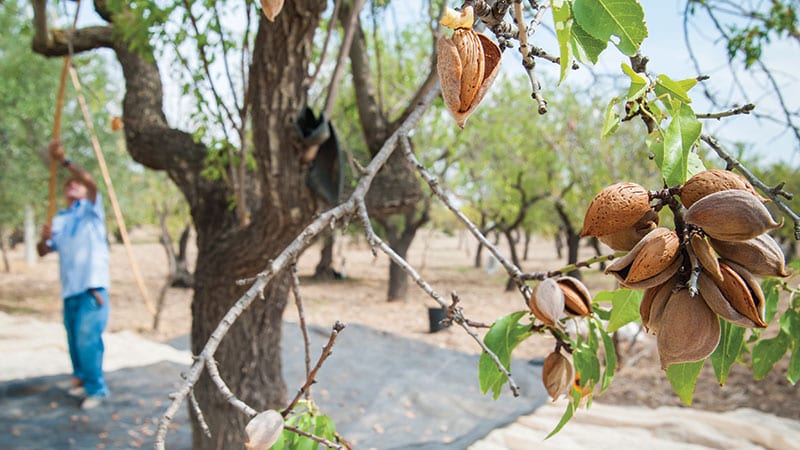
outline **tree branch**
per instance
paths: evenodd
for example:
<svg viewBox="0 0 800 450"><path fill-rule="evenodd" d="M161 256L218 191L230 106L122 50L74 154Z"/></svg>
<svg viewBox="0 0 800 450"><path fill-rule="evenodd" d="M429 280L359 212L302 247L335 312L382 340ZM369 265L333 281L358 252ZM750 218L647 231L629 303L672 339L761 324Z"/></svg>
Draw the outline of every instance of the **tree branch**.
<svg viewBox="0 0 800 450"><path fill-rule="evenodd" d="M323 348L322 352L314 368L308 373L307 378L303 386L298 391L295 397L281 413L285 417L293 410L302 396L309 393L311 385L316 382L315 377L317 373L324 363L327 358L332 354L332 348L339 333L347 326L337 320L332 329L331 334L327 343Z"/></svg>
<svg viewBox="0 0 800 450"><path fill-rule="evenodd" d="M753 185L775 202L776 206L790 217L793 222L794 236L796 240L800 240L800 216L789 207L778 195L781 190L781 184L775 188L771 188L764 183L724 149L714 137L707 135L701 135L700 139L707 143L727 164L729 170L736 169Z"/></svg>
<svg viewBox="0 0 800 450"><path fill-rule="evenodd" d="M755 105L749 102L748 104L725 111L720 112L716 113L708 113L696 114L697 119L720 119L726 117L743 114L748 114L755 109Z"/></svg>
<svg viewBox="0 0 800 450"><path fill-rule="evenodd" d="M322 213L310 224L269 263L266 269L250 280L251 286L234 304L223 317L190 368L182 385L172 396L172 401L160 419L156 435L155 446L156 450L164 450L167 430L176 413L207 365L206 361L211 361L222 339L239 317L255 299L260 297L271 280L286 268L306 249L314 242L314 238L337 222L356 213L378 171L386 162L396 147L399 136L408 134L416 125L424 113L441 92L437 89L431 89L414 112L386 141L380 151L366 168L367 172L359 181L350 198L343 203Z"/></svg>
<svg viewBox="0 0 800 450"><path fill-rule="evenodd" d="M303 335L305 359L305 368L306 378L310 378L311 369L310 364L310 342L306 323L302 298L300 291L300 284L297 272L296 262L291 265L291 276L292 291L294 296L299 318L299 324ZM310 397L310 388L307 393L307 398Z"/></svg>

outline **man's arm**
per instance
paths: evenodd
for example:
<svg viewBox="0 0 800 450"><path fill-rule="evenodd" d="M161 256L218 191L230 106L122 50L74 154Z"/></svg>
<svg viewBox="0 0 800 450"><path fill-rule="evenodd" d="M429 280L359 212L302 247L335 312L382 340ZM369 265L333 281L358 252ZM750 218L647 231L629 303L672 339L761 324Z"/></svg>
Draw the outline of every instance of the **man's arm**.
<svg viewBox="0 0 800 450"><path fill-rule="evenodd" d="M52 250L46 242L52 237L51 231L49 225L43 225L41 234L39 242L37 244L37 252L40 257L44 256Z"/></svg>
<svg viewBox="0 0 800 450"><path fill-rule="evenodd" d="M93 177L84 169L70 160L66 158L62 143L58 140L54 140L49 144L49 149L51 157L69 170L72 176L87 188L87 197L93 204L96 202L97 194L97 186Z"/></svg>

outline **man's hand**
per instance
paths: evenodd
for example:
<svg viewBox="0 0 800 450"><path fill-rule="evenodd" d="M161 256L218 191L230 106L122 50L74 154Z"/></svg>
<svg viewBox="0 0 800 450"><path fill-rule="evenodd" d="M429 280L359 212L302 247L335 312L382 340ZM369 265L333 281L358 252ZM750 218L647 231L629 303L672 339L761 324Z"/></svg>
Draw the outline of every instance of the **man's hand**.
<svg viewBox="0 0 800 450"><path fill-rule="evenodd" d="M40 257L45 255L50 252L50 248L47 244L47 240L51 239L52 235L51 229L50 225L44 224L40 236L40 240L37 244L37 252Z"/></svg>
<svg viewBox="0 0 800 450"><path fill-rule="evenodd" d="M49 153L51 158L56 161L60 164L64 163L66 159L65 152L63 147L61 141L56 139L51 141L49 145Z"/></svg>

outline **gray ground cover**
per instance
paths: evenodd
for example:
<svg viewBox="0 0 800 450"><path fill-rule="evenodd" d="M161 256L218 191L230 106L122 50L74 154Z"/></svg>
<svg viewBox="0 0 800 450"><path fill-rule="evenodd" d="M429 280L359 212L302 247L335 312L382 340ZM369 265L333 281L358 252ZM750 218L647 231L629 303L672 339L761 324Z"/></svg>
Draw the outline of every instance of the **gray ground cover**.
<svg viewBox="0 0 800 450"><path fill-rule="evenodd" d="M497 401L479 392L477 381L477 356L440 348L353 323L340 333L332 355L320 371L312 392L322 411L334 420L340 433L358 448L399 449L464 449L493 429L514 421L518 416L530 413L547 399L540 381L541 367L528 361L512 361L512 373L521 389L521 397L513 398L507 389ZM166 407L168 396L181 381L179 375L186 367L173 362L163 361L146 366L126 368L107 373L112 396L105 404L91 411L80 411L77 400L65 394L70 378L66 374L0 382L0 449L28 449L151 448L158 420ZM289 392L294 392L305 380L302 336L296 324L286 323L283 332L284 371ZM188 449L192 440L186 408L181 408L168 435L167 449ZM316 360L330 333L329 329L310 326L312 361ZM180 349L188 350L188 337L182 337L169 343Z"/></svg>

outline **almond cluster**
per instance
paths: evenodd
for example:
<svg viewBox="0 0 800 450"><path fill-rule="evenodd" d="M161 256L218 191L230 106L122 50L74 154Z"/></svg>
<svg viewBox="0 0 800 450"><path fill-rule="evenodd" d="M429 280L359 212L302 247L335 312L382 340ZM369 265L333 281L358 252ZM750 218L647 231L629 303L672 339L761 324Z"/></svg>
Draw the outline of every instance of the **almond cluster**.
<svg viewBox="0 0 800 450"><path fill-rule="evenodd" d="M645 290L640 312L642 321L647 330L657 336L657 344L662 366L705 359L716 349L720 338L719 317L739 326L764 328L764 295L755 276L787 277L783 252L768 232L783 225L774 220L765 205L765 201L743 177L727 170L705 170L692 177L676 191L683 206L677 212L682 218L680 232L658 226L658 215L652 206L649 191L634 183L619 183L605 188L594 198L587 211L581 236L594 236L615 250L630 251L607 267L606 273L614 276L624 287Z"/></svg>

